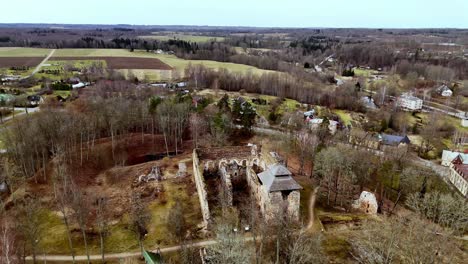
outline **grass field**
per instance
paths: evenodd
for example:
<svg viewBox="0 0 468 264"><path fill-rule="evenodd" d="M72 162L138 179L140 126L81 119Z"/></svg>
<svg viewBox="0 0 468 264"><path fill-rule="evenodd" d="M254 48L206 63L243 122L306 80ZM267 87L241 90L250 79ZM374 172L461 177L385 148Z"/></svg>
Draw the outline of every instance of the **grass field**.
<svg viewBox="0 0 468 264"><path fill-rule="evenodd" d="M43 57L47 56L50 52L51 50L49 49L35 48L31 48L11 47L0 47L0 57Z"/></svg>
<svg viewBox="0 0 468 264"><path fill-rule="evenodd" d="M174 69L179 77L183 77L185 68L190 64L195 65L203 65L208 68L217 70L220 69L224 69L236 73L251 73L257 75L274 71L263 70L252 66L240 64L220 62L207 60L186 60L178 58L174 55L160 54L155 54L141 50L137 50L133 52L125 49L57 49L53 56L54 59L59 60L59 57L127 57L150 58L155 58L160 60ZM47 55L51 50L46 49L20 48L0 48L0 56L18 57ZM173 77L173 71L165 70L150 70L133 70L135 75L139 78L146 78L152 81L167 80ZM123 74L128 74L128 70L121 70ZM56 62L49 61L47 64L51 64Z"/></svg>
<svg viewBox="0 0 468 264"><path fill-rule="evenodd" d="M379 71L369 69L353 68L355 75L358 76L368 77L373 74L377 74L378 72Z"/></svg>
<svg viewBox="0 0 468 264"><path fill-rule="evenodd" d="M202 35L182 34L176 34L178 33L165 35L154 31L153 35L149 35L139 36L139 38L156 40L165 41L173 39L181 40L191 42L196 42L200 43L207 42L214 40L220 42L225 40L225 38L223 37L207 36Z"/></svg>
<svg viewBox="0 0 468 264"><path fill-rule="evenodd" d="M224 68L234 72L246 72L250 71L253 73L258 73L273 72L270 71L259 69L255 67L241 64L229 63L206 60L186 60L178 58L173 55L148 53L150 52L139 50L133 52L123 49L60 49L55 52L54 57L62 57L75 56L84 57L88 56L92 57L109 56L133 57L154 58L160 59L161 61L182 72L190 63L194 65L204 65L209 68L219 69Z"/></svg>

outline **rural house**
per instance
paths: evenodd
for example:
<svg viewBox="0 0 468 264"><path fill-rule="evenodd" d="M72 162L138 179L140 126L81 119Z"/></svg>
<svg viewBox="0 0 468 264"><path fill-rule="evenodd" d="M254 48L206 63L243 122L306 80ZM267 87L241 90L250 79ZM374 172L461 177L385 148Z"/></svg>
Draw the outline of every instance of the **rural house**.
<svg viewBox="0 0 468 264"><path fill-rule="evenodd" d="M449 88L448 87L448 86L444 84L444 85L441 86L436 89L436 92L440 95L444 97L451 97L453 94L452 90Z"/></svg>
<svg viewBox="0 0 468 264"><path fill-rule="evenodd" d="M422 110L423 106L423 100L408 93L404 93L398 98L397 102L397 106L403 109L403 110L414 111L418 111Z"/></svg>
<svg viewBox="0 0 468 264"><path fill-rule="evenodd" d="M392 135L381 133L383 134L379 135L381 143L381 144L391 146L395 146L406 145L411 143L409 138L405 135L404 136Z"/></svg>
<svg viewBox="0 0 468 264"><path fill-rule="evenodd" d="M468 193L468 160L465 155L457 155L451 162L449 165L450 170L449 175L449 179L452 184L459 190L464 197L467 197Z"/></svg>

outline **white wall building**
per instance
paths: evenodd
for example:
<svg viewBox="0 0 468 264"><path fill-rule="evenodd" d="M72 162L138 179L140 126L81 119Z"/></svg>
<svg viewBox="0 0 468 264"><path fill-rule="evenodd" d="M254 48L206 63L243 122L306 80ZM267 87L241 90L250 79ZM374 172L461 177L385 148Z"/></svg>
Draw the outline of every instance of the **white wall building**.
<svg viewBox="0 0 468 264"><path fill-rule="evenodd" d="M423 100L410 94L406 93L404 93L399 97L397 102L398 106L406 110L413 111L417 111L422 110L423 104Z"/></svg>
<svg viewBox="0 0 468 264"><path fill-rule="evenodd" d="M450 164L449 169L450 167L449 179L452 184L459 190L464 197L467 197L468 193L468 169L467 160L465 159L460 155L458 155Z"/></svg>

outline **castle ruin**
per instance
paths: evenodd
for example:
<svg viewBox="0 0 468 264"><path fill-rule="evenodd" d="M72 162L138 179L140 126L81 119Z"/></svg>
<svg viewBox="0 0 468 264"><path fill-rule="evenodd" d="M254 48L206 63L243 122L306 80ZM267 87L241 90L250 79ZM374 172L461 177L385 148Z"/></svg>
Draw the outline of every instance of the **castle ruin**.
<svg viewBox="0 0 468 264"><path fill-rule="evenodd" d="M224 206L236 207L245 199L253 199L262 216L268 221L273 219L279 215L285 214L294 220L299 220L300 191L302 187L292 178L292 174L283 163L282 159L275 152L263 153L260 146L250 145L218 148L193 149L193 167L195 182L200 202L205 228L212 221L212 212L216 207L216 203L219 193L217 188L222 190Z"/></svg>

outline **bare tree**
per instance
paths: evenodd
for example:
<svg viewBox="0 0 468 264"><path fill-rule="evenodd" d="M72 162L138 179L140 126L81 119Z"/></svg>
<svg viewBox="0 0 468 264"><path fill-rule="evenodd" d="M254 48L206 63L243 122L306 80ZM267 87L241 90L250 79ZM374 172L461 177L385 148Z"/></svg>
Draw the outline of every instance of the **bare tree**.
<svg viewBox="0 0 468 264"><path fill-rule="evenodd" d="M108 207L108 199L105 197L97 197L96 199L97 203L96 216L96 225L98 229L100 240L100 247L101 253L102 263L105 263L105 239L108 234L109 230L108 229L108 217L109 212Z"/></svg>
<svg viewBox="0 0 468 264"><path fill-rule="evenodd" d="M25 198L17 203L17 210L15 218L16 228L19 233L23 236L25 243L25 247L30 249L32 254L33 259L33 263L36 263L37 248L39 243L41 239L41 234L43 230L43 226L40 217L42 207L38 199L34 197L30 198Z"/></svg>
<svg viewBox="0 0 468 264"><path fill-rule="evenodd" d="M299 174L304 174L304 172L305 162L306 158L312 158L313 160L313 155L317 146L319 142L318 137L315 135L311 133L309 129L301 129L301 130L297 132L295 139L296 139L296 145L299 151L299 159L300 163Z"/></svg>
<svg viewBox="0 0 468 264"><path fill-rule="evenodd" d="M10 224L6 214L4 204L0 198L0 262L7 264L13 264L18 263L17 258L15 258L16 252L16 247L14 231Z"/></svg>
<svg viewBox="0 0 468 264"><path fill-rule="evenodd" d="M234 228L231 225L221 224L216 226L216 239L217 243L209 248L208 254L208 258L211 263L221 264L228 263L250 263L251 255L251 251L249 246L247 245L244 237L236 232L233 231Z"/></svg>
<svg viewBox="0 0 468 264"><path fill-rule="evenodd" d="M67 171L65 163L61 154L56 156L55 172L54 175L53 180L55 199L58 208L62 215L62 219L66 228L67 232L68 244L72 258L72 262L75 263L75 256L70 226L70 220L69 216L68 209L71 204L71 200L69 194L71 193L72 181L70 176Z"/></svg>
<svg viewBox="0 0 468 264"><path fill-rule="evenodd" d="M288 263L293 264L301 264L316 263L318 264L323 263L327 263L327 259L321 247L321 239L320 235L311 236L311 235L306 233L305 229L301 229L296 236L295 235L288 248Z"/></svg>
<svg viewBox="0 0 468 264"><path fill-rule="evenodd" d="M87 198L83 194L83 193L78 185L72 182L70 189L71 200L70 204L73 211L73 216L80 228L83 237L83 241L85 246L85 250L88 264L90 263L90 257L88 244L87 233L87 224L89 211L88 210L89 206Z"/></svg>
<svg viewBox="0 0 468 264"><path fill-rule="evenodd" d="M134 193L131 197L130 220L129 225L130 223L130 230L135 234L139 244L141 252L143 252L143 241L145 236L148 232L147 228L149 223L151 219L151 216L148 211L145 205L141 199L141 195L138 193Z"/></svg>

